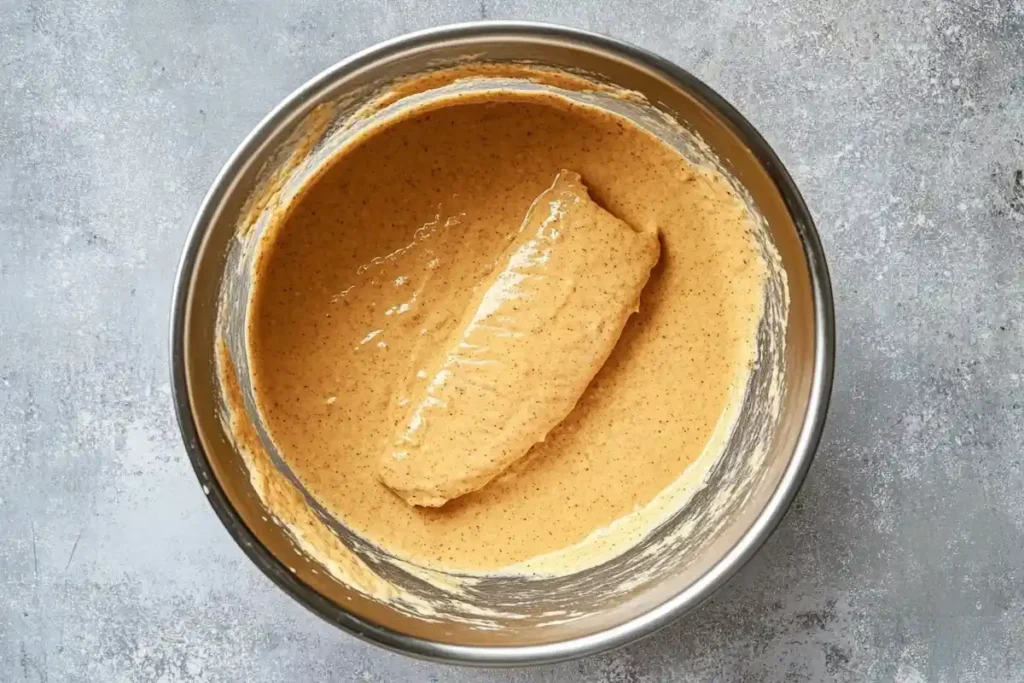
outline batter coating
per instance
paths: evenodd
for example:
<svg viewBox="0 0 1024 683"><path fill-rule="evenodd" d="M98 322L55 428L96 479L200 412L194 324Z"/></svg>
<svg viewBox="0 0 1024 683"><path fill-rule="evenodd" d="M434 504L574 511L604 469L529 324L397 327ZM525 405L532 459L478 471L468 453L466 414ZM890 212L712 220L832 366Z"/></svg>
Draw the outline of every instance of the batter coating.
<svg viewBox="0 0 1024 683"><path fill-rule="evenodd" d="M641 291L661 251L656 234L638 233L592 201L578 174L563 170L531 206L518 235L500 257L492 274L478 287L462 319L425 371L426 381L414 394L409 416L400 423L394 442L381 459L381 480L410 504L436 507L485 485L522 457L568 414L612 350L629 316L637 310Z"/></svg>
<svg viewBox="0 0 1024 683"><path fill-rule="evenodd" d="M751 214L720 174L693 166L677 151L622 117L542 91L494 90L441 98L375 126L350 144L302 189L286 215L262 236L256 258L247 332L250 377L263 422L283 458L313 496L348 528L399 557L441 570L490 572L573 547L645 505L680 476L702 452L726 408L751 374L767 269L755 240ZM410 390L426 379L471 302L476 287L491 275L495 260L515 238L529 206L563 168L579 173L596 202L640 233L661 236L661 256L641 294L639 312L627 320L618 343L569 414L505 474L439 508L410 506L380 482L380 460L408 419Z"/></svg>

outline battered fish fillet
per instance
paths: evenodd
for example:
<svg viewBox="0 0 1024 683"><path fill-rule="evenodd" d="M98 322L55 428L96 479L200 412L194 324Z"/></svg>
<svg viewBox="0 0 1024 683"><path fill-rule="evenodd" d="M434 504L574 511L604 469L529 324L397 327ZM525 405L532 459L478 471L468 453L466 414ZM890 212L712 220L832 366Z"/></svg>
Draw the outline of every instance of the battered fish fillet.
<svg viewBox="0 0 1024 683"><path fill-rule="evenodd" d="M436 507L484 486L521 458L571 412L586 388L608 358L630 315L638 310L640 294L661 254L657 234L638 232L593 202L578 174L562 170L550 188L537 197L527 214L518 235L498 260L492 273L478 286L460 322L426 368L427 382L410 399L408 415L399 423L392 442L381 458L379 474L382 482L411 505Z"/></svg>

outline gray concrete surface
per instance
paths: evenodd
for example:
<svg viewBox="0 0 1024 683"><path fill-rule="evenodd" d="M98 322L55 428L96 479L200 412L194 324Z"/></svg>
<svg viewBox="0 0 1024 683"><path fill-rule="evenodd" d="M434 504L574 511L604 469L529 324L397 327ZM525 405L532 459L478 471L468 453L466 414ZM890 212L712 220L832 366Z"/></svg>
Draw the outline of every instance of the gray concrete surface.
<svg viewBox="0 0 1024 683"><path fill-rule="evenodd" d="M121 0L0 1L0 681L583 681L1024 681L1024 5L1021 0L793 0L579 2L526 0L167 2ZM204 500L179 443L169 400L166 333L171 280L188 223L216 170L253 124L293 87L347 53L408 30L481 17L550 20L623 37L688 66L738 106L769 139L789 167L818 219L835 281L839 339L837 384L824 443L793 509L763 551L702 609L639 644L585 661L529 670L473 672L412 661L361 643L311 616L266 580L231 541Z"/></svg>

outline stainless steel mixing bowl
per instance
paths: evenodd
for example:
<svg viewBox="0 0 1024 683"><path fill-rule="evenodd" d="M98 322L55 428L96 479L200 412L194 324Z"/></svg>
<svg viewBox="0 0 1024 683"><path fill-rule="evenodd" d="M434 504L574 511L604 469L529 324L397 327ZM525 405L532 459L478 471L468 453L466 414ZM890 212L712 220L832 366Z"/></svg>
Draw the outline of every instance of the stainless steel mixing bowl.
<svg viewBox="0 0 1024 683"><path fill-rule="evenodd" d="M611 648L649 633L698 605L750 558L777 525L804 478L822 430L831 386L835 343L831 291L825 259L810 214L788 173L764 140L736 110L691 74L659 57L612 39L561 27L520 23L476 23L432 29L386 42L340 62L296 90L257 126L224 166L202 204L186 242L174 292L171 331L171 367L176 407L183 439L197 475L216 513L243 550L278 586L319 616L366 640L407 654L467 664L504 665L559 661ZM788 279L789 316L779 315L779 282L759 336L759 360L736 428L721 459L709 473L706 486L678 513L632 551L599 567L556 580L492 579L474 588L471 600L511 615L482 626L441 610L439 618L425 618L368 598L331 578L301 554L254 493L246 468L219 418L223 408L214 368L219 306L225 297L245 298L231 289L239 268L229 267L237 225L256 186L288 163L288 149L320 104L344 102L350 110L393 80L465 59L489 62L524 61L588 74L615 86L637 92L704 140L765 222ZM691 525L681 542L663 543L682 523ZM579 615L561 622L537 616L555 611ZM405 574L391 576L420 591L430 591ZM771 371L784 376L782 388L771 395ZM341 530L343 538L358 551L359 540ZM763 409L769 398L779 406L778 412Z"/></svg>

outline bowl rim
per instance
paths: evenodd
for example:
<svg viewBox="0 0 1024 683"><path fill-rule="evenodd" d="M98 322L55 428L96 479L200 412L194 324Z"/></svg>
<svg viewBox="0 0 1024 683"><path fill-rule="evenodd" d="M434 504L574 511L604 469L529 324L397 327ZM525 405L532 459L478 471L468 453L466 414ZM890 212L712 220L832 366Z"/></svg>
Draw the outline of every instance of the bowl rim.
<svg viewBox="0 0 1024 683"><path fill-rule="evenodd" d="M200 206L188 232L176 274L172 298L170 329L170 371L175 411L185 449L211 506L235 542L272 582L313 613L364 641L401 653L439 662L479 666L515 666L559 662L608 650L649 635L705 601L743 566L775 530L804 480L823 432L833 381L836 339L831 283L823 249L809 209L781 161L757 130L728 102L687 70L653 53L620 40L579 29L544 23L515 21L476 21L429 28L378 43L330 66L293 91L254 127L221 168ZM194 271L212 219L239 172L271 131L280 126L296 109L330 85L337 78L402 51L465 38L503 38L523 35L587 45L652 71L697 94L720 115L727 119L775 184L795 224L808 264L814 308L814 362L807 408L792 457L765 507L735 545L707 572L687 588L656 607L624 623L596 633L556 643L516 646L472 646L447 644L403 634L358 617L328 599L300 579L269 551L243 521L217 480L199 438L191 407L185 363L185 332Z"/></svg>

